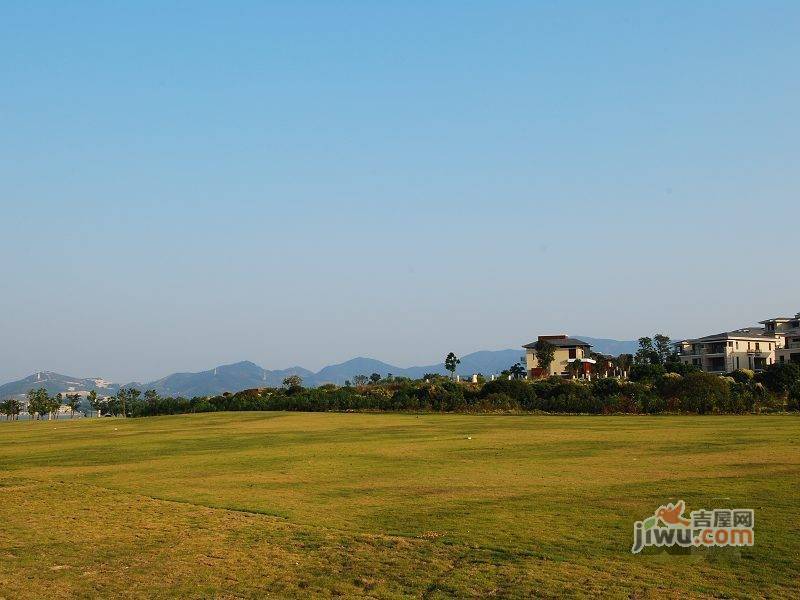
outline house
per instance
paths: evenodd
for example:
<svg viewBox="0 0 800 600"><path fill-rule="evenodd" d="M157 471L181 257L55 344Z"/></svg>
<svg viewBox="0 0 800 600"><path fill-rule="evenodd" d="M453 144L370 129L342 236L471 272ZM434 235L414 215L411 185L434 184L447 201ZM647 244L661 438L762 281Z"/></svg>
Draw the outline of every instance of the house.
<svg viewBox="0 0 800 600"><path fill-rule="evenodd" d="M678 342L676 347L680 361L685 364L697 366L704 371L714 373L725 373L740 369L759 371L776 362L776 352L779 342L775 335L765 327L746 327L740 329Z"/></svg>
<svg viewBox="0 0 800 600"><path fill-rule="evenodd" d="M776 339L777 346L775 359L777 363L794 362L800 364L800 312L793 317L778 317L765 320L760 322L765 327L765 331L774 335Z"/></svg>
<svg viewBox="0 0 800 600"><path fill-rule="evenodd" d="M526 367L529 379L552 376L569 376L568 364L578 359L583 363L584 373L590 373L591 366L595 361L589 358L591 345L581 340L563 335L550 335L538 336L538 341L546 341L555 347L554 359L547 371L540 367L536 355L536 342L525 345L526 355Z"/></svg>

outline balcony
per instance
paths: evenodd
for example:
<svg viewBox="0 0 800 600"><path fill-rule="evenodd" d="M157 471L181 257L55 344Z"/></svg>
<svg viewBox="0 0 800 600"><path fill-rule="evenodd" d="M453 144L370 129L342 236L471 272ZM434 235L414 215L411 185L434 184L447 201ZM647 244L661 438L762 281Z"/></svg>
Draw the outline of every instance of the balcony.
<svg viewBox="0 0 800 600"><path fill-rule="evenodd" d="M727 353L727 349L724 347L716 347L707 349L703 352L705 356L725 356Z"/></svg>
<svg viewBox="0 0 800 600"><path fill-rule="evenodd" d="M748 355L756 356L761 357L768 356L771 352L771 351L764 349L748 349L747 351Z"/></svg>
<svg viewBox="0 0 800 600"><path fill-rule="evenodd" d="M712 358L705 362L705 370L709 372L717 373L721 373L729 371L727 362L724 358L718 357L720 358Z"/></svg>

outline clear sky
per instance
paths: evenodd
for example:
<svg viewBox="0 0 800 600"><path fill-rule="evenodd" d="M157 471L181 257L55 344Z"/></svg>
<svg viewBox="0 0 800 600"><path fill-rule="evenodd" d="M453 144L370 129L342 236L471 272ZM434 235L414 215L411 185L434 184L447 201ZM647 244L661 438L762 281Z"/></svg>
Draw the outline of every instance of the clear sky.
<svg viewBox="0 0 800 600"><path fill-rule="evenodd" d="M517 347L545 332L631 339L660 330L677 337L705 334L800 310L797 227L800 216L800 2L436 2L14 2L0 3L0 253L0 382L43 370L128 382L249 358L269 369L299 364L312 368L365 354L404 366L441 361L445 353Z"/></svg>

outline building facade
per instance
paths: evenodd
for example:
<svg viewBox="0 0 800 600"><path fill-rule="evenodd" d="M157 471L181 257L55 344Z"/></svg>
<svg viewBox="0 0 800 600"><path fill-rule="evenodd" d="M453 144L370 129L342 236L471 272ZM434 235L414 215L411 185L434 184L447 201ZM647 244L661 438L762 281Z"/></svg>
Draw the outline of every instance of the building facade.
<svg viewBox="0 0 800 600"><path fill-rule="evenodd" d="M682 341L677 344L677 350L681 362L699 367L701 370L713 373L726 373L740 369L758 371L775 362L776 357L777 339L772 335L767 333L764 328L752 327Z"/></svg>
<svg viewBox="0 0 800 600"><path fill-rule="evenodd" d="M800 364L800 312L793 317L777 317L759 322L764 325L765 331L773 335L776 340L776 362L780 363L793 362Z"/></svg>
<svg viewBox="0 0 800 600"><path fill-rule="evenodd" d="M591 345L581 340L563 335L550 335L538 336L538 341L546 341L555 347L554 359L547 371L540 367L536 354L536 342L525 345L526 355L526 368L528 377L532 379L551 376L569 376L568 367L569 363L577 359L586 363L585 368L589 370L589 363L595 363L590 358Z"/></svg>

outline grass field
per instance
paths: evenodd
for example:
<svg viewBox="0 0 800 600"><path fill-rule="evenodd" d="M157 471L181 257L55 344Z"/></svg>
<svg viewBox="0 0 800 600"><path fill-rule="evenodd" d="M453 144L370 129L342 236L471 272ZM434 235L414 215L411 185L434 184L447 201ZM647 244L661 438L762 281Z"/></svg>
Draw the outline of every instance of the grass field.
<svg viewBox="0 0 800 600"><path fill-rule="evenodd" d="M239 598L329 596L440 597L800 597L800 419L793 417L577 417L260 413L226 413L138 419L96 419L0 423L0 598L130 597ZM689 508L755 508L757 544L752 548L631 555L632 524L665 502L683 497Z"/></svg>

